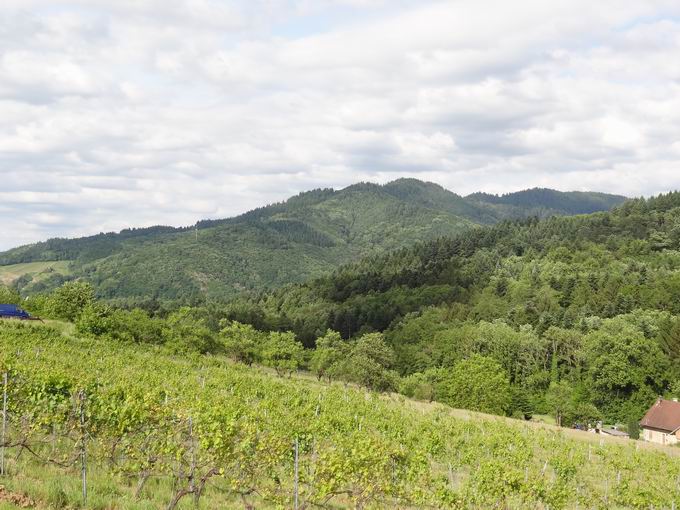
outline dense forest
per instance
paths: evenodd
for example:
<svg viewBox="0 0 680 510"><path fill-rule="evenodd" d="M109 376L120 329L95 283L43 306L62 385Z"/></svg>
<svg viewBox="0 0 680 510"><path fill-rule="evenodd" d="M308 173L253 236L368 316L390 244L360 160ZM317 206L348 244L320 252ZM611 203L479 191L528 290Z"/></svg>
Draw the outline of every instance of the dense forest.
<svg viewBox="0 0 680 510"><path fill-rule="evenodd" d="M226 302L212 301L192 307L175 307L147 301L146 309L117 307L96 299L93 287L83 280L70 282L52 292L23 299L15 289L6 289L3 299L20 302L39 315L73 321L79 334L121 342L161 345L173 352L223 353L242 363L268 365L284 376L301 368L314 372L320 380L344 380L378 390L398 391L421 400L434 400L465 408L522 418L549 413L562 425L587 424L600 420L623 425L635 436L637 421L658 395L679 395L680 384L680 192L649 199L630 200L611 211L575 217L512 220L363 259L307 283L242 296Z"/></svg>
<svg viewBox="0 0 680 510"><path fill-rule="evenodd" d="M565 193L548 190L531 190L498 197L489 195L462 197L434 184L407 178L382 185L360 183L341 190L323 189L303 193L284 202L257 209L231 219L200 221L191 228L156 227L126 230L77 239L54 239L0 253L0 273L13 270L15 264L64 261L69 265L65 270L43 269L27 271L12 282L25 295L52 290L68 280L84 279L92 283L99 298L128 303L140 303L147 299L179 301L192 305L204 301L229 299L243 292L274 288L329 273L341 265L371 255L409 246L416 242L454 235L481 225L492 224L507 218L583 213L608 209L623 201L624 197L594 193Z"/></svg>

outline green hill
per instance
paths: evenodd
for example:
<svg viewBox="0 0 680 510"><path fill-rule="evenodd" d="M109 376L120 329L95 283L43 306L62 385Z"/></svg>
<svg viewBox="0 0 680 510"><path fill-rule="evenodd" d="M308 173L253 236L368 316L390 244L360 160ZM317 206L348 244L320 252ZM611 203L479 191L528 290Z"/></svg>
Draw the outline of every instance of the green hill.
<svg viewBox="0 0 680 510"><path fill-rule="evenodd" d="M401 179L382 186L363 182L341 190L324 189L303 193L284 202L257 209L232 219L200 221L192 228L155 227L126 230L119 233L106 233L78 239L54 239L0 253L0 267L37 262L70 261L67 267L36 279L31 273L20 274L12 283L25 294L51 289L72 278L85 278L94 284L100 297L109 299L138 300L147 298L191 301L229 298L243 291L276 287L328 273L340 265L367 256L458 233L483 224L492 224L509 217L541 216L584 213L608 208L623 201L624 197L598 194L527 191L516 193L512 204L498 203L499 197L483 195L464 198L435 184L409 179Z"/></svg>
<svg viewBox="0 0 680 510"><path fill-rule="evenodd" d="M603 193L589 192L570 192L566 193L544 188L535 188L523 191L499 196L482 193L476 193L465 197L470 201L486 207L491 207L495 216L513 217L532 216L545 217L553 215L564 215L585 214L608 210L621 203L623 197Z"/></svg>

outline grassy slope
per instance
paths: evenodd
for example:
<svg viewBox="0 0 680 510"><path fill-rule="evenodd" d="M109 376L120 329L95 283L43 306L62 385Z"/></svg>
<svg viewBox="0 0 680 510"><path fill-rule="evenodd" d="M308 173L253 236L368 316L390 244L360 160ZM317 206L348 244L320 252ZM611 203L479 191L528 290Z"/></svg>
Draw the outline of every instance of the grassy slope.
<svg viewBox="0 0 680 510"><path fill-rule="evenodd" d="M426 456L434 477L451 484L455 493L460 494L465 508L486 508L495 500L504 508L522 508L518 494L531 498L554 498L567 508L575 508L577 501L582 507L623 508L667 507L680 496L674 479L680 471L679 449L595 435L450 408L443 405L412 401L396 395L383 395L379 406L371 394L350 387L344 400L350 407L341 411L363 424L364 430L342 432L356 435L356 439L384 434L398 442L408 430L418 431L418 441L408 444L414 453ZM220 373L210 370L221 363L218 359L198 358L191 360L165 355L155 350L130 346L115 347L101 342L80 340L68 334L63 340L81 352L82 359L91 365L92 377L105 385L116 374L107 372L110 363L104 359L118 351L126 353L124 366L133 375L152 360L160 366L173 367L184 375L187 391L203 379L206 388L213 388L213 378L232 370L244 377L229 398L241 398L240 393L252 391L242 385L248 381L259 387L258 381L270 381L292 395L309 396L309 402L323 402L332 393L329 387L303 375L291 380L276 378L268 370L223 364ZM27 454L18 459L9 454L9 477L2 481L4 486L15 493L27 495L38 502L38 507L81 508L78 470L44 466ZM166 478L152 478L139 501L134 498L135 481L113 474L92 460L90 466L90 508L140 509L160 508L167 504L171 491L171 482ZM80 361L64 354L61 343L26 337L25 341L13 342L12 347L23 350L34 367L43 363L57 374L67 374L74 370L86 370ZM201 501L200 508L243 508L238 499L223 490L216 478ZM264 419L259 422L263 429L279 426ZM345 508L348 504L341 497L333 508ZM391 430L382 431L381 419L387 419ZM192 502L187 497L179 508L192 508ZM271 508L268 503L256 500L256 507ZM313 406L308 408L309 420L315 420ZM342 385L334 384L338 397L343 393ZM285 413L295 413L301 410L286 408ZM326 426L335 427L339 416ZM545 508L534 502L529 507ZM36 324L25 328L42 328ZM550 508L561 507L554 502Z"/></svg>
<svg viewBox="0 0 680 510"><path fill-rule="evenodd" d="M26 275L31 276L34 281L41 281L48 277L54 273L58 273L64 275L70 275L69 265L70 261L65 261L32 262L0 266L0 284L6 285L10 285L19 278Z"/></svg>

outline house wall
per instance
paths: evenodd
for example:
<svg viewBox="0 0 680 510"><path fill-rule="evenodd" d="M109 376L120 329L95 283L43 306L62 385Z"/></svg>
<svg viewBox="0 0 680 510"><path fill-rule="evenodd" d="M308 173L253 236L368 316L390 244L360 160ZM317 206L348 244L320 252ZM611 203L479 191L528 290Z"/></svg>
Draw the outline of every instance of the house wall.
<svg viewBox="0 0 680 510"><path fill-rule="evenodd" d="M643 428L642 440L664 445L672 445L678 443L678 437L670 433L666 433L661 431Z"/></svg>

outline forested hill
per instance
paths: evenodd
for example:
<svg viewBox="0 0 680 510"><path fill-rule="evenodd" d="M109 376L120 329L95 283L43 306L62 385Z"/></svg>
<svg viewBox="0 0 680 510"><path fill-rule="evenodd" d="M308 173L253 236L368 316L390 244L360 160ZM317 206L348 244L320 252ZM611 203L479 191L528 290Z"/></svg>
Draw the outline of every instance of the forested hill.
<svg viewBox="0 0 680 510"><path fill-rule="evenodd" d="M530 409L561 414L567 423L587 423L603 417L611 423L636 423L658 395L680 395L680 192L649 199L630 200L610 212L544 219L510 220L452 237L439 239L346 265L331 275L250 298L241 297L222 311L229 319L250 323L262 330L290 330L310 346L328 330L338 331L344 338L361 338L379 331L396 354L389 364L403 376L402 389L406 394L446 401L455 406L475 406L447 389L448 370L477 355L493 361L508 378L515 394L506 406L512 413Z"/></svg>
<svg viewBox="0 0 680 510"><path fill-rule="evenodd" d="M597 212L607 210L621 203L624 197L602 193L586 192L570 192L566 193L544 188L536 188L528 190L499 196L483 193L477 193L466 196L467 200L482 203L486 206L491 205L495 206L494 211L497 215L509 217L520 216L536 216L543 217L554 214L561 215L571 215Z"/></svg>
<svg viewBox="0 0 680 510"><path fill-rule="evenodd" d="M607 209L623 201L624 197L591 193L565 193L547 190L531 190L501 197L486 195L459 196L437 185L412 179L401 179L382 186L363 182L341 190L323 189L303 193L284 202L257 209L231 219L200 221L194 227L178 228L162 226L127 230L77 239L54 239L0 253L0 270L17 276L12 283L25 294L48 290L68 279L83 278L92 282L101 298L133 300L148 298L193 301L209 298L229 298L244 290L271 288L326 274L341 265L367 255L412 245L416 242L454 235L478 225L492 224L507 218L585 213ZM68 270L56 270L65 266L34 264L53 261L68 261ZM11 266L27 263L28 270Z"/></svg>

